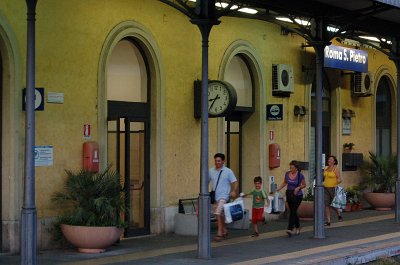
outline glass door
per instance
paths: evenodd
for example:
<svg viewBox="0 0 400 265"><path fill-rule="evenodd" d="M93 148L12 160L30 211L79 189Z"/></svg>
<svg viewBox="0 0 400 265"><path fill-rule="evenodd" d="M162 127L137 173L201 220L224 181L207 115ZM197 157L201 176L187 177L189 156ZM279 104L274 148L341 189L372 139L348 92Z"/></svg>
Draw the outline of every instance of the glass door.
<svg viewBox="0 0 400 265"><path fill-rule="evenodd" d="M241 168L242 160L242 130L241 128L242 126L240 121L236 121L226 120L225 123L226 147L225 153L226 155L226 166L230 168L234 173L238 180L239 186L239 192L243 191L242 190L242 166Z"/></svg>
<svg viewBox="0 0 400 265"><path fill-rule="evenodd" d="M125 236L132 236L145 234L149 233L149 148L148 122L144 121L136 121L126 118L121 118L108 121L108 161L121 176L121 183L124 188L126 206L128 210L124 215L125 220L128 226L125 232Z"/></svg>

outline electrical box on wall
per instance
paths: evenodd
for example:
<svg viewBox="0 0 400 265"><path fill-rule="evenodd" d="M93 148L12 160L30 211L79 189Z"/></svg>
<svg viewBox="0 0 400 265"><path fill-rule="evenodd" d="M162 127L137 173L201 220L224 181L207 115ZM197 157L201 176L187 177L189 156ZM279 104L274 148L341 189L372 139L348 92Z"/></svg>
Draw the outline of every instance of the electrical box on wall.
<svg viewBox="0 0 400 265"><path fill-rule="evenodd" d="M280 148L279 144L275 143L271 143L273 144L269 144L269 168L275 168L280 167Z"/></svg>

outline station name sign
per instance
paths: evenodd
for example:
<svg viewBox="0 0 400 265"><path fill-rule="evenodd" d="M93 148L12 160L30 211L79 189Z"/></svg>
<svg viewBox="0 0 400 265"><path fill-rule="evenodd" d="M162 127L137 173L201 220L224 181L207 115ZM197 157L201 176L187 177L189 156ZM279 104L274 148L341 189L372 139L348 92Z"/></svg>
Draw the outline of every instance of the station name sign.
<svg viewBox="0 0 400 265"><path fill-rule="evenodd" d="M333 45L325 46L324 53L324 67L334 68L359 72L368 72L368 54L366 51L337 46Z"/></svg>

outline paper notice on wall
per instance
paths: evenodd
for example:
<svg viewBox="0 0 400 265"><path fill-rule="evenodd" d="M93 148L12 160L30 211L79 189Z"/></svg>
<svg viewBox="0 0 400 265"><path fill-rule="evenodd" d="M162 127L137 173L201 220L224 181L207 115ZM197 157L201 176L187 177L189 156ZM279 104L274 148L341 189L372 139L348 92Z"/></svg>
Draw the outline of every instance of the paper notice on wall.
<svg viewBox="0 0 400 265"><path fill-rule="evenodd" d="M53 164L53 146L35 146L34 151L34 161L35 167L44 166L52 166Z"/></svg>

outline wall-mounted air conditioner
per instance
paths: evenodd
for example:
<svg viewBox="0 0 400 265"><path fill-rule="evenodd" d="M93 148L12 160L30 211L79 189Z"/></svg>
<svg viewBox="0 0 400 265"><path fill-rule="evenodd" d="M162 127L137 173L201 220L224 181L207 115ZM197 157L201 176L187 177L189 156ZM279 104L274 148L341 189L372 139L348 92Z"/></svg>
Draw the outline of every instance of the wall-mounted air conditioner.
<svg viewBox="0 0 400 265"><path fill-rule="evenodd" d="M293 68L291 65L281 64L273 64L272 67L272 91L274 95L279 95L284 94L289 95L289 94L294 92L293 70Z"/></svg>
<svg viewBox="0 0 400 265"><path fill-rule="evenodd" d="M352 94L355 96L363 97L372 95L373 81L373 76L370 72L366 73L357 72L353 75L352 84Z"/></svg>

